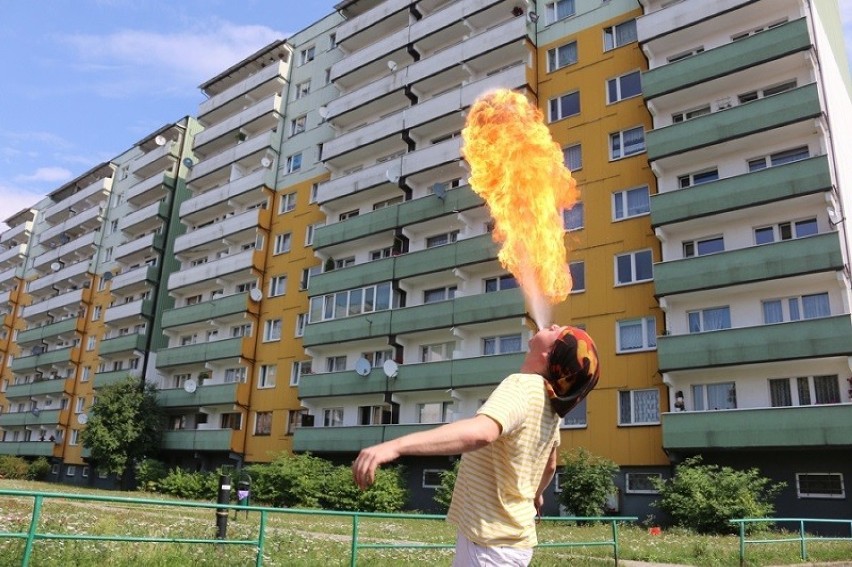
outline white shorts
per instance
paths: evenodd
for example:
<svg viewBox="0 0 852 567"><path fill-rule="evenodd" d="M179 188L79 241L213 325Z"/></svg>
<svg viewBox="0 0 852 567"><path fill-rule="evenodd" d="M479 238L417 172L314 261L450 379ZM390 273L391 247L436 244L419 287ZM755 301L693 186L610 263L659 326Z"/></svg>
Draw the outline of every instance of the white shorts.
<svg viewBox="0 0 852 567"><path fill-rule="evenodd" d="M455 556L452 567L527 567L532 559L533 549L506 547L486 547L472 542L458 531Z"/></svg>

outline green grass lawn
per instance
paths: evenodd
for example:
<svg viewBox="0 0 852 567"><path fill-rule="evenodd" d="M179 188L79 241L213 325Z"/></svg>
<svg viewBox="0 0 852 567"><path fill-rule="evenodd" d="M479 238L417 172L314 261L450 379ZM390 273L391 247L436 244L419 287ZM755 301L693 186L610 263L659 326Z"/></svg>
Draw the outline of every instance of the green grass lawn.
<svg viewBox="0 0 852 567"><path fill-rule="evenodd" d="M214 538L216 531L215 510L122 503L45 499L38 531L60 534L114 535L177 538ZM167 543L44 540L36 542L30 564L36 567L99 566L211 566L254 565L255 551L253 546ZM352 529L351 518L316 514L270 514L266 528L263 564L267 566L349 566ZM624 524L619 529L621 559L703 566L738 566L738 539L733 536L698 536L682 530L670 530L654 537L638 525ZM386 519L365 517L359 520L359 542L364 543L453 544L454 528L441 520ZM403 549L359 549L358 565L392 566L405 565L450 565L452 549ZM532 565L589 566L613 565L612 547L537 548ZM577 526L567 522L542 522L538 528L540 542L580 542L603 541L612 538L609 525ZM789 565L802 564L797 543L751 545L747 547L747 565ZM0 532L23 532L28 529L34 499L0 496ZM86 493L110 496L164 499L161 495L99 491L53 484L0 480L1 489ZM808 542L809 562L852 562L852 542ZM236 520L230 512L227 536L231 539L256 539L259 527L259 512L239 513ZM0 567L20 565L24 547L23 540L0 538Z"/></svg>

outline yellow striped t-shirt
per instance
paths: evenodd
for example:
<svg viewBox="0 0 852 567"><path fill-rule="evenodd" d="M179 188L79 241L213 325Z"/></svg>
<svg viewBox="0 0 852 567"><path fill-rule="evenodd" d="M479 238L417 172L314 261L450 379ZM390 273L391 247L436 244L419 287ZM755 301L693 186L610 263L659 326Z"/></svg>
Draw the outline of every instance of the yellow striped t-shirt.
<svg viewBox="0 0 852 567"><path fill-rule="evenodd" d="M553 446L559 445L559 417L551 408L542 377L536 374L513 374L504 379L477 413L486 415L495 420L503 428L500 437L488 446L463 454L447 518L471 541L481 545L529 548L536 546L534 497Z"/></svg>

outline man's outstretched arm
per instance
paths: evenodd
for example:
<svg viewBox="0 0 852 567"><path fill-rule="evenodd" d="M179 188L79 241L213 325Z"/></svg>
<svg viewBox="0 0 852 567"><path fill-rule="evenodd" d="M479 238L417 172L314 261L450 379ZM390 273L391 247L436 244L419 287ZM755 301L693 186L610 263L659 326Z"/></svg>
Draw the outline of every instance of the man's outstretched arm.
<svg viewBox="0 0 852 567"><path fill-rule="evenodd" d="M365 489L374 483L376 469L381 465L394 460L403 455L427 456L434 455L455 455L475 450L489 444L498 438L501 432L501 426L490 417L481 414L473 417L440 426L430 430L413 433L402 437L363 449L359 454L352 466L354 480L361 489Z"/></svg>

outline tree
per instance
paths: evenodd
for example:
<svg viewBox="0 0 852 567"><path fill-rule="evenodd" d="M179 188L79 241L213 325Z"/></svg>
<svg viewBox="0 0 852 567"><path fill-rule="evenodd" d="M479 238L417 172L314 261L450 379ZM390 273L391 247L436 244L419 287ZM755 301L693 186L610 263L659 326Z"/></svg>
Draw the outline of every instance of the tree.
<svg viewBox="0 0 852 567"><path fill-rule="evenodd" d="M563 458L563 466L561 488L559 500L574 516L598 516L603 515L608 497L616 491L614 476L618 471L618 466L613 462L603 457L593 455L581 447L565 454Z"/></svg>
<svg viewBox="0 0 852 567"><path fill-rule="evenodd" d="M96 404L91 408L86 428L81 433L81 440L84 447L90 450L89 462L100 471L110 472L122 476L136 462L155 454L159 448L163 430L164 412L157 402L157 389L152 383L141 387L137 379L128 376L125 380L99 389Z"/></svg>
<svg viewBox="0 0 852 567"><path fill-rule="evenodd" d="M458 472L459 467L461 460L457 458L452 467L440 473L441 482L436 490L433 499L442 508L444 512L448 511L452 499L452 495Z"/></svg>

